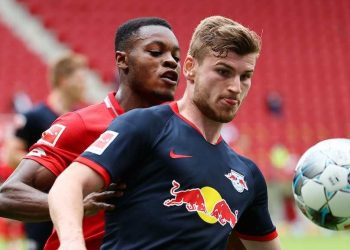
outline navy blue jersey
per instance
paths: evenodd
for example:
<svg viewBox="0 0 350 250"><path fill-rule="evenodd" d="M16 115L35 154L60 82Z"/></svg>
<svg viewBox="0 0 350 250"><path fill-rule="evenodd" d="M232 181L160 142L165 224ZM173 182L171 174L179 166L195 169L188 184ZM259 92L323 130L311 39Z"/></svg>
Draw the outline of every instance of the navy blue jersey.
<svg viewBox="0 0 350 250"><path fill-rule="evenodd" d="M106 213L105 239L101 249L225 249L228 237L233 229L251 239L259 240L270 239L276 236L275 228L271 221L267 206L267 190L265 180L256 165L251 161L237 154L221 139L215 145L208 143L196 127L179 114L176 102L169 105L165 105L131 111L114 120L108 129L76 160L91 167L104 178L106 185L121 178L127 183L127 189L123 197L116 201L117 208L112 212Z"/></svg>
<svg viewBox="0 0 350 250"><path fill-rule="evenodd" d="M58 114L57 114L45 103L43 103L38 105L29 111L23 114L25 122L23 126L17 129L16 129L15 133L16 137L20 138L26 142L27 150L35 143L40 139L43 132L48 129L53 122L58 118Z"/></svg>

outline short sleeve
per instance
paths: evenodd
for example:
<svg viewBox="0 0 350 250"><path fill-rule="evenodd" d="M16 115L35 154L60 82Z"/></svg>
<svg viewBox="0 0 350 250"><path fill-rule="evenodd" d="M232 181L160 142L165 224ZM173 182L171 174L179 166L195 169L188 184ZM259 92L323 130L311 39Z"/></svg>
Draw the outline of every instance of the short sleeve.
<svg viewBox="0 0 350 250"><path fill-rule="evenodd" d="M141 122L142 118L138 116L138 112L130 112L113 120L108 129L91 145L85 151L76 161L80 162L90 167L100 174L103 178L106 186L110 183L110 181L114 182L129 171L137 171L137 167L141 166L144 160L150 152L154 133L150 127Z"/></svg>
<svg viewBox="0 0 350 250"><path fill-rule="evenodd" d="M56 175L58 175L86 148L82 143L86 129L85 126L78 113L71 112L58 118L44 133L43 131L41 138L30 148L30 152L24 158L33 160L44 166Z"/></svg>
<svg viewBox="0 0 350 250"><path fill-rule="evenodd" d="M255 195L253 200L251 204L247 209L242 215L239 220L235 228L238 234L241 238L249 240L262 241L266 241L271 240L277 236L276 229L272 222L268 208L268 199L267 188L265 180L262 174L258 168L254 163L250 163L254 177L254 189Z"/></svg>

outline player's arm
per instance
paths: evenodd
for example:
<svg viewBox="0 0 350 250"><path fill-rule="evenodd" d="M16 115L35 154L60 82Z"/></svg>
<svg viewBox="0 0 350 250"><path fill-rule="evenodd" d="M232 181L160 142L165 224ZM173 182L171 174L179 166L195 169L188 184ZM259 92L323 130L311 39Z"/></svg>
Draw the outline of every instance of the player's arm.
<svg viewBox="0 0 350 250"><path fill-rule="evenodd" d="M29 222L49 221L50 217L47 196L47 194L57 177L52 172L35 161L28 159L23 159L15 171L0 188L0 216L3 217ZM120 197L123 193L122 191L125 187L122 183L112 185L112 189L104 192L92 193L84 200L85 215L92 215L102 209L107 210L115 209L113 205L103 202L106 200L113 197Z"/></svg>
<svg viewBox="0 0 350 250"><path fill-rule="evenodd" d="M230 234L227 250L280 250L281 246L278 237L270 241L253 241L241 239L233 231L231 235Z"/></svg>
<svg viewBox="0 0 350 250"><path fill-rule="evenodd" d="M104 185L104 181L100 175L90 168L83 164L76 162L74 162L58 177L49 193L48 202L49 200L50 211L51 217L58 234L61 243L60 248L67 250L72 249L76 250L81 249L86 249L85 246L82 230L82 219L84 214L83 203L83 197L92 192L100 191Z"/></svg>
<svg viewBox="0 0 350 250"><path fill-rule="evenodd" d="M227 250L247 250L245 246L243 244L241 240L233 230L229 238L228 243Z"/></svg>
<svg viewBox="0 0 350 250"><path fill-rule="evenodd" d="M278 237L270 241L255 241L243 240L242 238L242 243L243 243L247 250L282 250L279 239ZM235 247L234 249L236 249Z"/></svg>
<svg viewBox="0 0 350 250"><path fill-rule="evenodd" d="M52 139L57 141L53 147L39 142L46 140L44 135L37 144L32 147L32 150L20 164L16 170L0 188L0 216L25 221L37 222L50 220L47 199L47 194L54 182L56 178L74 158L68 154L72 151L72 145L79 141L82 135L78 131L86 131L79 128L79 126L83 126L81 121L77 115L73 113L69 113L55 122L48 131L55 130L59 135ZM101 209L113 210L113 205L104 203L103 200L115 196L120 196L120 192L111 191L100 194L91 194L86 201L86 214L92 214ZM64 132L59 131L64 127ZM55 133L46 133L50 135Z"/></svg>
<svg viewBox="0 0 350 250"><path fill-rule="evenodd" d="M24 158L14 172L0 188L0 216L13 219L25 221L44 221L50 219L49 215L47 197L47 193L57 177L51 172L36 162Z"/></svg>
<svg viewBox="0 0 350 250"><path fill-rule="evenodd" d="M247 250L277 250L281 249L276 228L273 224L268 208L268 199L267 186L264 178L258 167L251 161L245 158L241 158L245 162L247 167L251 169L253 178L251 181L255 184L251 188L254 192L254 196L251 197L250 205L247 208L241 215L230 238L228 246L231 246L230 250L236 250L235 244L240 247L236 249L243 249L238 239L242 242L244 246Z"/></svg>

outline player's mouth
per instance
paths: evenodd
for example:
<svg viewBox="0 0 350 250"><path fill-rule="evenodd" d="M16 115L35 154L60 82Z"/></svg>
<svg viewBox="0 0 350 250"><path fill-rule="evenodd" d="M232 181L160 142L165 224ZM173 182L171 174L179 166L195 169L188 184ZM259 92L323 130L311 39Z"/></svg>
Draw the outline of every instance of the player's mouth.
<svg viewBox="0 0 350 250"><path fill-rule="evenodd" d="M229 106L238 106L240 102L238 99L230 98L231 97L227 97L222 99L225 104Z"/></svg>
<svg viewBox="0 0 350 250"><path fill-rule="evenodd" d="M173 85L177 85L178 81L178 77L179 77L177 72L173 70L169 70L167 71L162 74L161 75L161 79L167 83Z"/></svg>

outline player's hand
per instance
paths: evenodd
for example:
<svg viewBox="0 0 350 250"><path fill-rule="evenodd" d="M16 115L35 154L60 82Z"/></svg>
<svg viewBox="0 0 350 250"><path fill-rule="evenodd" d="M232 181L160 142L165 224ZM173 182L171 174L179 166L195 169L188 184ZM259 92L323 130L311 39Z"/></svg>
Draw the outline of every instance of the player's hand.
<svg viewBox="0 0 350 250"><path fill-rule="evenodd" d="M126 187L127 186L123 183L112 183L106 191L100 192L94 192L88 195L84 198L84 216L88 216L96 214L99 210L107 210L109 211L114 209L115 207L114 205L109 203L110 199L121 197L123 195L123 191Z"/></svg>

